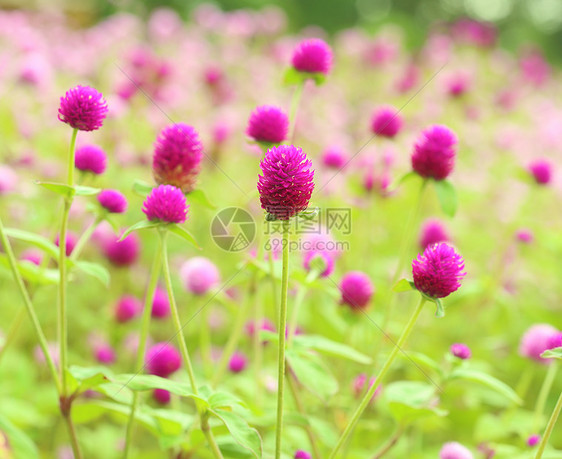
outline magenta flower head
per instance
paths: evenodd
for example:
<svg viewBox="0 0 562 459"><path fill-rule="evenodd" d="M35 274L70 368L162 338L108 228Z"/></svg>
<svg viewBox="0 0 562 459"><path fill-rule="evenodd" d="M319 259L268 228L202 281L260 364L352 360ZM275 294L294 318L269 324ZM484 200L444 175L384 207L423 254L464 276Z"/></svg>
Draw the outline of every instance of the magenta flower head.
<svg viewBox="0 0 562 459"><path fill-rule="evenodd" d="M100 92L91 87L78 85L66 92L65 96L60 98L60 106L58 112L58 119L76 129L84 131L91 131L99 129L102 125L108 111L107 103Z"/></svg>
<svg viewBox="0 0 562 459"><path fill-rule="evenodd" d="M167 223L184 223L187 218L187 214L189 206L184 195L180 189L171 185L160 185L154 188L144 201L142 210L150 221L159 221Z"/></svg>
<svg viewBox="0 0 562 459"><path fill-rule="evenodd" d="M147 370L150 374L156 375L162 377L167 377L171 374L179 369L181 365L181 356L177 349L171 344L164 342L159 342L150 347L147 352L145 358Z"/></svg>
<svg viewBox="0 0 562 459"><path fill-rule="evenodd" d="M292 65L295 70L306 73L320 73L326 75L329 73L332 67L333 59L332 51L331 50L327 43L320 39L307 39L298 44L293 53L292 60Z"/></svg>
<svg viewBox="0 0 562 459"><path fill-rule="evenodd" d="M543 352L549 349L550 340L556 335L558 334L558 330L554 327L548 324L537 324L530 327L524 334L521 340L519 348L519 353L523 356L544 364L549 364L552 360L540 357Z"/></svg>
<svg viewBox="0 0 562 459"><path fill-rule="evenodd" d="M102 191L97 195L97 199L101 206L110 213L123 213L126 211L128 204L126 199L124 195L120 192L116 190L112 189L107 189Z"/></svg>
<svg viewBox="0 0 562 459"><path fill-rule="evenodd" d="M66 239L65 250L66 256L70 256L76 245L77 241L77 237L74 233L68 232L66 235ZM61 235L57 235L55 239L55 245L59 248L60 236Z"/></svg>
<svg viewBox="0 0 562 459"><path fill-rule="evenodd" d="M142 306L139 300L135 297L131 295L123 295L119 300L116 306L115 311L115 317L118 322L123 323L127 322L135 318L142 310Z"/></svg>
<svg viewBox="0 0 562 459"><path fill-rule="evenodd" d="M159 184L163 184L172 185L180 189L185 193L192 191L195 187L195 182L200 170L200 165L203 154L203 147L196 130L192 127L183 123L179 123L168 126L162 130L157 139L154 146L153 163L153 174L155 181Z"/></svg>
<svg viewBox="0 0 562 459"><path fill-rule="evenodd" d="M534 161L528 165L528 170L533 177L536 183L540 185L547 185L551 182L552 176L552 166L550 162L546 160L541 159Z"/></svg>
<svg viewBox="0 0 562 459"><path fill-rule="evenodd" d="M414 151L411 157L412 169L423 178L432 178L436 180L443 180L451 173L454 167L456 151L457 137L447 126L435 125L424 130L414 146Z"/></svg>
<svg viewBox="0 0 562 459"><path fill-rule="evenodd" d="M444 444L440 451L439 456L440 459L473 459L472 453L464 446L459 443L455 442L449 442Z"/></svg>
<svg viewBox="0 0 562 459"><path fill-rule="evenodd" d="M164 389L154 389L152 393L153 399L158 403L162 405L166 405L170 403L171 397L171 396L170 392Z"/></svg>
<svg viewBox="0 0 562 459"><path fill-rule="evenodd" d="M380 107L373 113L371 121L371 132L377 136L392 138L396 136L401 129L403 122L401 117L398 112L398 110L390 106Z"/></svg>
<svg viewBox="0 0 562 459"><path fill-rule="evenodd" d="M140 251L140 237L135 233L131 233L121 241L119 237L113 236L103 241L102 246L103 253L112 264L119 267L124 267L132 265L137 261Z"/></svg>
<svg viewBox="0 0 562 459"><path fill-rule="evenodd" d="M541 437L537 434L532 434L534 435L529 436L527 440L527 444L529 447L533 447L537 445L540 441Z"/></svg>
<svg viewBox="0 0 562 459"><path fill-rule="evenodd" d="M103 149L95 145L85 145L76 149L75 156L75 166L79 171L88 172L98 175L102 174L106 169L107 161L107 157Z"/></svg>
<svg viewBox="0 0 562 459"><path fill-rule="evenodd" d="M217 286L220 281L220 274L215 264L210 260L204 257L194 257L185 262L180 269L180 277L186 290L196 295L203 295L213 288Z"/></svg>
<svg viewBox="0 0 562 459"><path fill-rule="evenodd" d="M309 453L303 450L298 450L295 452L294 459L312 459L312 455Z"/></svg>
<svg viewBox="0 0 562 459"><path fill-rule="evenodd" d="M525 244L529 244L533 242L534 238L533 232L531 230L525 228L519 229L516 234L516 240L520 242Z"/></svg>
<svg viewBox="0 0 562 459"><path fill-rule="evenodd" d="M151 316L154 318L160 319L168 317L170 314L170 305L168 297L166 291L160 287L156 287L152 303Z"/></svg>
<svg viewBox="0 0 562 459"><path fill-rule="evenodd" d="M325 167L333 169L341 169L346 165L347 161L346 155L343 151L336 147L329 147L323 152L322 157L322 162Z"/></svg>
<svg viewBox="0 0 562 459"><path fill-rule="evenodd" d="M446 242L450 240L449 236L444 225L440 220L434 219L427 219L424 223L421 229L419 239L419 246L423 249L433 244L441 242Z"/></svg>
<svg viewBox="0 0 562 459"><path fill-rule="evenodd" d="M247 128L246 133L250 138L258 142L269 144L279 144L287 138L289 127L289 120L287 115L278 107L270 105L263 105L256 108L250 115Z"/></svg>
<svg viewBox="0 0 562 459"><path fill-rule="evenodd" d="M304 252L303 258L303 265L306 271L310 271L313 266L317 266L324 267L320 274L321 277L327 277L333 272L335 263L334 260L334 256L332 252L324 251L319 251L312 250Z"/></svg>
<svg viewBox="0 0 562 459"><path fill-rule="evenodd" d="M348 305L352 310L357 310L364 309L368 304L374 292L374 288L370 279L365 273L358 271L351 271L344 276L341 281L339 286L342 296L340 302L340 304Z"/></svg>
<svg viewBox="0 0 562 459"><path fill-rule="evenodd" d="M263 175L259 175L257 187L260 195L261 207L278 220L287 220L305 210L308 206L314 187L314 172L311 162L301 148L290 145L281 145L268 150L260 164Z"/></svg>
<svg viewBox="0 0 562 459"><path fill-rule="evenodd" d="M245 355L243 353L239 352L235 352L232 356L229 361L229 370L234 373L238 373L243 371L246 368L247 364L247 359Z"/></svg>
<svg viewBox="0 0 562 459"><path fill-rule="evenodd" d="M116 355L114 350L108 343L102 343L95 346L94 351L95 357L98 362L104 364L110 364L114 363L116 359Z"/></svg>
<svg viewBox="0 0 562 459"><path fill-rule="evenodd" d="M466 274L464 271L464 260L452 247L444 243L439 243L428 247L412 262L413 278L416 289L425 295L431 298L443 298L449 295L458 289L461 285L460 281Z"/></svg>
<svg viewBox="0 0 562 459"><path fill-rule="evenodd" d="M547 349L552 349L560 347L562 347L562 332L558 331L558 332L552 335L547 341Z"/></svg>
<svg viewBox="0 0 562 459"><path fill-rule="evenodd" d="M357 399L366 391L365 386L368 379L366 373L362 373L357 375L353 382L353 386L352 384L354 394ZM372 396L371 401L372 401L379 395L382 390L382 385L379 385ZM369 379L369 388L371 388L375 382L377 378L373 377Z"/></svg>
<svg viewBox="0 0 562 459"><path fill-rule="evenodd" d="M471 352L470 348L466 345L461 343L455 343L450 346L450 351L453 356L463 360L469 359L471 356Z"/></svg>

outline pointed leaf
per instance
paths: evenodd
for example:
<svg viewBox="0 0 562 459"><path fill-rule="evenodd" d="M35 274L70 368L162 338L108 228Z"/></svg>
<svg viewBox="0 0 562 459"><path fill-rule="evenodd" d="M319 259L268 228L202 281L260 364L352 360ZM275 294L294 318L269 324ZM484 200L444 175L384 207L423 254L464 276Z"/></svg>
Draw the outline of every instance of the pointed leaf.
<svg viewBox="0 0 562 459"><path fill-rule="evenodd" d="M77 195L86 196L96 195L102 190L98 188L89 187L85 186L78 186L78 185L74 187L76 196Z"/></svg>
<svg viewBox="0 0 562 459"><path fill-rule="evenodd" d="M438 181L434 181L435 187L440 204L442 209L445 214L451 217L455 215L457 209L458 203L456 191L452 183L446 180L440 180Z"/></svg>
<svg viewBox="0 0 562 459"><path fill-rule="evenodd" d="M301 84L304 82L305 78L303 78L303 74L302 73L297 71L294 67L289 67L285 72L283 78L283 85L288 86Z"/></svg>
<svg viewBox="0 0 562 459"><path fill-rule="evenodd" d="M141 180L136 180L133 184L133 191L138 195L142 197L146 197L152 190L153 186L146 182Z"/></svg>
<svg viewBox="0 0 562 459"><path fill-rule="evenodd" d="M110 283L110 279L111 277L109 271L103 266L99 264L85 261L76 261L74 265L78 269L83 272L99 280L103 284L107 287Z"/></svg>
<svg viewBox="0 0 562 459"><path fill-rule="evenodd" d="M170 224L168 228L171 232L177 235L185 240L191 244L198 249L201 250L201 248L196 241L193 235L182 227L178 225L174 224Z"/></svg>
<svg viewBox="0 0 562 459"><path fill-rule="evenodd" d="M338 391L338 383L333 375L323 363L318 355L304 351L297 352L289 348L286 353L287 357L287 362L290 367L289 371L293 371L299 382L309 390L324 400L328 399Z"/></svg>
<svg viewBox="0 0 562 459"><path fill-rule="evenodd" d="M56 193L68 198L75 194L75 188L66 184L51 182L45 182L37 181L36 184L40 185L48 190Z"/></svg>
<svg viewBox="0 0 562 459"><path fill-rule="evenodd" d="M58 270L42 268L30 262L24 260L17 262L18 269L23 279L33 284L39 285L58 284L60 275ZM6 276L12 279L12 273L10 269L10 262L5 254L0 253L0 266L6 269Z"/></svg>
<svg viewBox="0 0 562 459"><path fill-rule="evenodd" d="M53 258L58 258L59 252L59 248L52 242L46 238L37 234L30 232L14 228L6 228L5 232L7 236L18 240L26 242L37 247L41 249L47 253Z"/></svg>
<svg viewBox="0 0 562 459"><path fill-rule="evenodd" d="M495 378L488 374L478 370L463 368L459 368L451 372L450 379L458 379L471 381L480 383L492 389L517 404L521 404L522 402L518 395L514 391L513 389L503 382Z"/></svg>
<svg viewBox="0 0 562 459"><path fill-rule="evenodd" d="M250 427L244 419L235 413L218 409L212 409L208 411L219 418L224 424L235 441L253 454L254 457L258 458L262 458L262 444L260 436L256 429Z"/></svg>
<svg viewBox="0 0 562 459"><path fill-rule="evenodd" d="M294 344L306 349L311 349L330 355L343 358L362 364L370 364L372 360L366 355L361 353L350 346L337 342L331 340L322 336L314 335L296 335L293 339Z"/></svg>
<svg viewBox="0 0 562 459"><path fill-rule="evenodd" d="M415 286L413 282L406 279L401 279L396 283L392 289L392 291L397 293L402 292L414 290L416 290Z"/></svg>
<svg viewBox="0 0 562 459"><path fill-rule="evenodd" d="M0 432L6 435L8 445L14 454L13 458L23 458L30 459L39 458L39 452L36 446L30 438L21 430L0 414ZM11 457L9 449L4 457Z"/></svg>
<svg viewBox="0 0 562 459"><path fill-rule="evenodd" d="M153 228L164 225L162 224L164 223L157 221L143 220L138 222L130 227L124 232L119 240L120 241L121 241L126 238L129 234L140 229Z"/></svg>
<svg viewBox="0 0 562 459"><path fill-rule="evenodd" d="M207 208L211 209L215 209L218 207L212 203L208 198L206 194L203 190L197 189L192 191L187 194L187 199L188 203L193 202L201 205Z"/></svg>
<svg viewBox="0 0 562 459"><path fill-rule="evenodd" d="M541 354L542 359L543 358L551 358L558 359L562 360L562 347L559 347L548 350L547 350Z"/></svg>

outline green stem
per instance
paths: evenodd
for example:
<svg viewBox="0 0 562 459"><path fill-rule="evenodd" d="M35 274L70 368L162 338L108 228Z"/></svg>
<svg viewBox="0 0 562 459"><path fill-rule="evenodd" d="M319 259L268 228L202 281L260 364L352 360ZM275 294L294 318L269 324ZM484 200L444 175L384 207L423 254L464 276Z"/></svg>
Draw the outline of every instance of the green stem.
<svg viewBox="0 0 562 459"><path fill-rule="evenodd" d="M298 291L295 299L294 304L292 311L288 329L287 337L288 345L290 345L294 336L296 332L298 317L299 312L307 292L307 288L305 286L301 286ZM321 273L314 269L311 269L305 280L305 284L307 285L317 279Z"/></svg>
<svg viewBox="0 0 562 459"><path fill-rule="evenodd" d="M413 328L421 312L426 299L422 296L419 303L414 311L400 337L376 378L374 383L370 388L363 398L359 406L348 423L337 444L329 458L335 458L338 451L345 444L359 420L362 414L369 404L376 390L381 383L384 377L389 370L398 353L402 348Z"/></svg>
<svg viewBox="0 0 562 459"><path fill-rule="evenodd" d="M71 417L70 410L64 417L67 427L69 433L70 441L71 439L71 444L75 459L82 459L82 455L78 441L75 429Z"/></svg>
<svg viewBox="0 0 562 459"><path fill-rule="evenodd" d="M405 425L399 425L394 433L374 457L373 459L379 459L387 453L395 446L405 429Z"/></svg>
<svg viewBox="0 0 562 459"><path fill-rule="evenodd" d="M292 127L291 132L289 137L292 143L295 135L296 127L296 120L299 106L302 95L304 88L304 80L303 82L298 83L293 93L291 101L290 112L290 117L289 117Z"/></svg>
<svg viewBox="0 0 562 459"><path fill-rule="evenodd" d="M545 431L542 437L535 459L541 459L545 449L553 430L562 409L562 393L561 393L556 405L549 420Z"/></svg>
<svg viewBox="0 0 562 459"><path fill-rule="evenodd" d="M277 289L277 282L275 278L275 261L273 251L270 251L267 255L268 259L270 274L271 285L272 289L273 301L274 305L276 305L275 311L275 317L279 317L279 311L277 305L278 305L277 300L278 296Z"/></svg>
<svg viewBox="0 0 562 459"><path fill-rule="evenodd" d="M151 319L152 305L153 299L161 269L162 263L162 258L161 241L154 258L147 287L145 294L143 312L141 322L141 328L137 353L135 370L140 372L143 369L147 342ZM135 415L138 405L139 392L133 390L133 398L131 406L131 412L128 420L126 432L126 439L123 457L127 459L129 456L135 420Z"/></svg>
<svg viewBox="0 0 562 459"><path fill-rule="evenodd" d="M223 458L222 454L215 440L209 425L208 420L208 416L204 415L201 419L201 428L215 458Z"/></svg>
<svg viewBox="0 0 562 459"><path fill-rule="evenodd" d="M200 349L202 360L202 365L204 374L207 375L212 362L212 353L211 338L209 328L209 311L210 305L203 308L200 313L200 328L199 333L200 345Z"/></svg>
<svg viewBox="0 0 562 459"><path fill-rule="evenodd" d="M77 261L84 247L91 237L99 223L103 220L103 216L97 216L93 222L89 225L83 233L78 241L75 246L70 257L71 261Z"/></svg>
<svg viewBox="0 0 562 459"><path fill-rule="evenodd" d="M278 386L277 409L276 442L275 458L279 459L281 455L282 434L283 420L284 387L285 377L285 338L287 311L288 280L289 262L289 221L283 221L283 235L282 274L281 297L279 312L278 335Z"/></svg>
<svg viewBox="0 0 562 459"><path fill-rule="evenodd" d="M26 310L23 308L18 311L16 316L11 325L3 345L0 349L0 362L5 353L15 339L20 328L22 324L26 314Z"/></svg>
<svg viewBox="0 0 562 459"><path fill-rule="evenodd" d="M550 363L545 379L543 381L537 400L534 413L533 431L535 432L539 427L542 416L543 415L546 402L557 372L558 368L558 364L556 360L555 360Z"/></svg>

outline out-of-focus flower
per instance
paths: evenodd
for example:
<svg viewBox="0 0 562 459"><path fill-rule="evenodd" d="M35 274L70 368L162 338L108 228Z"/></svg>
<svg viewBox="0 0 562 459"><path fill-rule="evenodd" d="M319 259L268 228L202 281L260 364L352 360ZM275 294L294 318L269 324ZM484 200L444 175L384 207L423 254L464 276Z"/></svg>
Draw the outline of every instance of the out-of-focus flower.
<svg viewBox="0 0 562 459"><path fill-rule="evenodd" d="M544 159L540 159L532 162L528 165L528 171L533 177L536 183L540 185L547 185L551 182L552 176L552 166L550 162Z"/></svg>
<svg viewBox="0 0 562 459"><path fill-rule="evenodd" d="M516 234L516 237L518 241L525 244L529 244L533 242L534 238L533 232L530 230L526 229L522 229L518 230Z"/></svg>
<svg viewBox="0 0 562 459"><path fill-rule="evenodd" d="M322 158L322 162L325 167L338 170L344 167L347 161L346 155L343 151L336 147L330 147L323 151Z"/></svg>
<svg viewBox="0 0 562 459"><path fill-rule="evenodd" d="M130 266L136 262L140 253L140 239L138 235L134 233L130 233L121 241L119 236L109 236L100 243L104 254L113 265L121 267Z"/></svg>
<svg viewBox="0 0 562 459"><path fill-rule="evenodd" d="M519 353L523 356L544 364L549 364L552 360L540 357L543 352L549 349L550 339L554 336L558 334L558 330L554 327L548 324L537 324L532 326L526 331L522 337L519 348Z"/></svg>
<svg viewBox="0 0 562 459"><path fill-rule="evenodd" d="M124 213L127 208L127 201L125 197L122 193L117 190L109 189L104 189L97 195L97 199L101 206L105 209L110 213Z"/></svg>
<svg viewBox="0 0 562 459"><path fill-rule="evenodd" d="M378 136L392 138L396 136L401 129L403 122L402 118L396 108L389 106L383 106L376 109L371 118L371 132Z"/></svg>
<svg viewBox="0 0 562 459"><path fill-rule="evenodd" d="M18 182L18 176L14 170L8 166L4 165L0 165L0 195L9 193L15 190Z"/></svg>
<svg viewBox="0 0 562 459"><path fill-rule="evenodd" d="M180 277L186 290L196 295L203 295L220 283L220 274L215 264L210 260L204 257L194 257L185 262L180 269Z"/></svg>
<svg viewBox="0 0 562 459"><path fill-rule="evenodd" d="M423 131L420 137L414 146L414 151L411 158L412 166L414 171L424 178L432 178L436 180L443 180L452 172L455 161L457 137L447 126L438 125L430 127Z"/></svg>
<svg viewBox="0 0 562 459"><path fill-rule="evenodd" d="M74 233L70 232L67 232L66 237L65 252L67 257L70 256L76 245L77 241L77 237ZM57 235L55 239L55 244L58 248L59 246L59 239L60 235Z"/></svg>
<svg viewBox="0 0 562 459"><path fill-rule="evenodd" d="M295 69L300 72L311 73L320 73L327 75L332 68L333 58L332 52L327 43L320 39L308 39L301 42L294 50L292 58L292 64Z"/></svg>
<svg viewBox="0 0 562 459"><path fill-rule="evenodd" d="M447 242L451 240L446 230L445 226L440 220L436 219L428 219L423 224L420 232L419 243L420 247L423 249L433 244L441 242Z"/></svg>
<svg viewBox="0 0 562 459"><path fill-rule="evenodd" d="M359 271L350 271L342 279L339 286L341 294L341 298L340 303L348 306L353 310L357 310L365 308L368 304L374 292L374 288L367 274Z"/></svg>
<svg viewBox="0 0 562 459"><path fill-rule="evenodd" d="M303 265L306 271L311 271L313 266L317 266L323 267L320 273L320 277L327 277L333 272L335 264L334 261L334 257L332 253L327 251L314 251L310 250L304 252L303 259Z"/></svg>
<svg viewBox="0 0 562 459"><path fill-rule="evenodd" d="M154 389L152 394L155 401L162 405L166 405L170 403L171 396L170 392L164 389Z"/></svg>
<svg viewBox="0 0 562 459"><path fill-rule="evenodd" d="M115 317L118 322L123 323L127 322L135 318L142 310L142 306L139 300L135 297L131 295L123 295L119 300L116 305L115 310Z"/></svg>
<svg viewBox="0 0 562 459"><path fill-rule="evenodd" d="M162 377L167 377L179 369L181 365L181 357L179 351L171 344L164 342L153 344L147 351L145 359L148 373Z"/></svg>
<svg viewBox="0 0 562 459"><path fill-rule="evenodd" d="M151 316L154 318L160 319L165 318L169 316L171 311L170 309L170 305L167 293L165 290L158 286L157 286L155 290L153 299L152 303Z"/></svg>
<svg viewBox="0 0 562 459"><path fill-rule="evenodd" d="M471 356L471 352L470 348L466 345L461 343L455 343L451 345L450 350L451 354L456 357L463 360L469 359Z"/></svg>
<svg viewBox="0 0 562 459"><path fill-rule="evenodd" d="M537 434L532 434L534 435L529 436L527 440L527 444L529 447L533 447L537 445L540 441L541 437Z"/></svg>
<svg viewBox="0 0 562 459"><path fill-rule="evenodd" d="M76 149L75 156L75 167L81 171L88 172L98 175L102 174L106 170L107 162L107 156L101 147L94 145L85 145Z"/></svg>
<svg viewBox="0 0 562 459"><path fill-rule="evenodd" d="M457 442L449 442L444 444L440 451L440 459L473 459L472 453L464 446Z"/></svg>
<svg viewBox="0 0 562 459"><path fill-rule="evenodd" d="M229 361L229 370L234 373L238 373L243 371L246 367L247 363L247 359L245 355L243 353L239 352L235 352L231 357Z"/></svg>

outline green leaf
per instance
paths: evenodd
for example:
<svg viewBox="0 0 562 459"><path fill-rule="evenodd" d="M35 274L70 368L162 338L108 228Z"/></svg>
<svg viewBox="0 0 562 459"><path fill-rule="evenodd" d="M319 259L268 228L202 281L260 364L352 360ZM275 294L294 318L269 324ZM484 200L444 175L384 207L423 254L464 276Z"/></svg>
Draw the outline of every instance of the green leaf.
<svg viewBox="0 0 562 459"><path fill-rule="evenodd" d="M331 340L322 336L316 335L296 335L293 339L294 344L306 349L311 349L330 355L350 360L362 364L370 364L372 361L370 357L362 353L347 345L337 342Z"/></svg>
<svg viewBox="0 0 562 459"><path fill-rule="evenodd" d="M446 180L437 180L439 181L434 181L435 187L442 211L451 218L455 215L457 209L458 203L456 191L452 183Z"/></svg>
<svg viewBox="0 0 562 459"><path fill-rule="evenodd" d="M158 221L143 220L138 222L130 227L124 232L119 240L120 241L121 241L126 238L129 234L135 231L148 228L153 228L161 226L166 224Z"/></svg>
<svg viewBox="0 0 562 459"><path fill-rule="evenodd" d="M142 196L140 197L145 197L152 191L153 187L153 186L146 182L141 180L136 180L133 184L133 190L136 194Z"/></svg>
<svg viewBox="0 0 562 459"><path fill-rule="evenodd" d="M75 382L76 386L72 391L75 392L80 393L98 386L101 384L107 383L113 376L112 372L109 368L101 366L89 367L71 366L68 370L68 372Z"/></svg>
<svg viewBox="0 0 562 459"><path fill-rule="evenodd" d="M297 70L293 67L289 67L286 71L283 78L283 85L288 86L303 84L309 79L313 80L317 86L319 86L325 83L326 77L323 73L319 72L302 72Z"/></svg>
<svg viewBox="0 0 562 459"><path fill-rule="evenodd" d="M559 347L548 350L547 350L541 354L542 359L543 358L551 358L558 359L562 360L562 347Z"/></svg>
<svg viewBox="0 0 562 459"><path fill-rule="evenodd" d="M413 361L417 364L419 364L430 368L440 375L443 374L443 370L441 368L441 364L440 364L426 355L420 352L408 351L407 355L409 359Z"/></svg>
<svg viewBox="0 0 562 459"><path fill-rule="evenodd" d="M400 423L411 422L417 419L429 416L444 416L448 413L433 406L437 398L435 394L436 388L433 386L425 383L413 381L399 381L385 386L384 393L385 398L388 402L389 408L394 418Z"/></svg>
<svg viewBox="0 0 562 459"><path fill-rule="evenodd" d="M226 392L216 392L211 394L208 398L209 405L211 409L216 409L228 407L231 407L235 405L241 404L241 402L238 398L231 394Z"/></svg>
<svg viewBox="0 0 562 459"><path fill-rule="evenodd" d="M89 196L98 194L101 190L101 189L92 187L82 186L76 185L78 186L74 186L75 194L78 195L85 196Z"/></svg>
<svg viewBox="0 0 562 459"><path fill-rule="evenodd" d="M233 412L216 409L212 409L208 411L213 414L223 422L231 435L236 442L252 453L255 458L262 458L262 444L260 436L256 429L252 428L248 424L243 418Z"/></svg>
<svg viewBox="0 0 562 459"><path fill-rule="evenodd" d="M464 380L481 383L486 386L517 404L521 404L522 402L518 395L508 385L484 372L474 369L458 368L451 373L449 379L453 380L456 379Z"/></svg>
<svg viewBox="0 0 562 459"><path fill-rule="evenodd" d="M295 374L300 383L310 391L324 400L327 400L338 391L338 383L333 375L323 363L318 355L304 351L296 351L292 349L288 349L286 353L287 363Z"/></svg>
<svg viewBox="0 0 562 459"><path fill-rule="evenodd" d="M192 191L187 194L187 199L188 203L193 202L201 205L207 208L211 209L215 209L218 207L212 203L208 198L206 194L203 190L197 189Z"/></svg>
<svg viewBox="0 0 562 459"><path fill-rule="evenodd" d="M30 459L39 458L39 452L36 446L30 438L21 430L0 414L0 433L5 434L10 448L14 453L13 457L16 459L21 458ZM5 457L11 457L10 455ZM0 453L2 453L1 449Z"/></svg>
<svg viewBox="0 0 562 459"><path fill-rule="evenodd" d="M178 225L174 224L172 224L168 226L168 228L171 232L177 235L185 240L198 249L201 250L201 248L196 241L193 235L182 227Z"/></svg>
<svg viewBox="0 0 562 459"><path fill-rule="evenodd" d="M28 261L19 261L17 263L18 269L23 279L33 284L39 285L58 284L59 280L59 270L42 268ZM10 269L10 262L8 258L5 254L0 253L0 266L5 267L6 269L6 276L12 278L12 273Z"/></svg>
<svg viewBox="0 0 562 459"><path fill-rule="evenodd" d="M435 317L439 318L443 318L445 315L445 310L442 301L438 298L434 298L436 299L431 300L435 303L436 307Z"/></svg>
<svg viewBox="0 0 562 459"><path fill-rule="evenodd" d="M53 258L57 259L59 255L59 249L53 242L42 236L34 233L14 228L6 228L5 232L8 237L16 239L30 244L39 248L49 254Z"/></svg>
<svg viewBox="0 0 562 459"><path fill-rule="evenodd" d="M420 177L415 171L409 171L400 177L397 182L396 187L397 187L408 181L413 178Z"/></svg>
<svg viewBox="0 0 562 459"><path fill-rule="evenodd" d="M99 280L103 284L107 287L109 286L111 277L109 271L103 266L99 264L85 261L76 261L74 266L81 271Z"/></svg>
<svg viewBox="0 0 562 459"><path fill-rule="evenodd" d="M406 279L401 279L396 283L392 289L392 291L397 293L402 292L414 290L416 290L416 288L413 282Z"/></svg>
<svg viewBox="0 0 562 459"><path fill-rule="evenodd" d="M37 184L41 186L50 191L54 192L67 198L73 197L76 191L74 187L66 184L51 182L46 182L36 181L36 185Z"/></svg>

